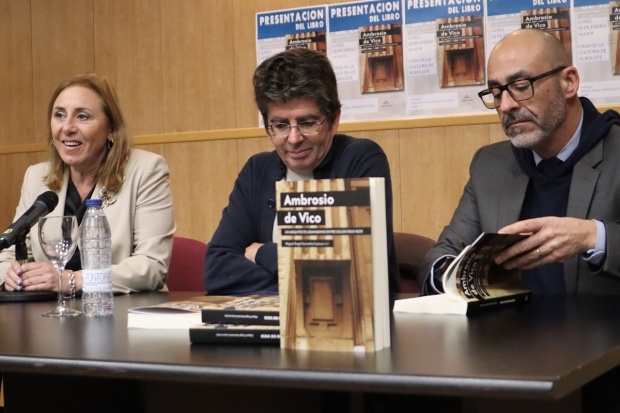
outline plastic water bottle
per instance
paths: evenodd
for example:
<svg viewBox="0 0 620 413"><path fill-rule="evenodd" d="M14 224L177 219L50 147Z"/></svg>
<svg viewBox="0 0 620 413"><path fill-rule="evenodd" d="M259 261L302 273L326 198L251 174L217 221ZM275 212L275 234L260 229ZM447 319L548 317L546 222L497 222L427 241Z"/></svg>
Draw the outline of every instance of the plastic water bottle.
<svg viewBox="0 0 620 413"><path fill-rule="evenodd" d="M79 246L82 265L82 301L83 311L88 317L112 315L114 306L111 277L112 250L111 245L111 234L108 221L102 209L102 199L88 199L86 203L87 209L80 226Z"/></svg>

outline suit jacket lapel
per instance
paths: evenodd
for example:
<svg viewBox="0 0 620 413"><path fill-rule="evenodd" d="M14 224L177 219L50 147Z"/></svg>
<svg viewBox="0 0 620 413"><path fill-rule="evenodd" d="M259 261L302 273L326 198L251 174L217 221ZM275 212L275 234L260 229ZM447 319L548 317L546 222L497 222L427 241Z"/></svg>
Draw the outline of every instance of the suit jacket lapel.
<svg viewBox="0 0 620 413"><path fill-rule="evenodd" d="M601 140L587 153L577 163L574 167L569 196L567 212L567 216L583 219L587 217L588 210L595 190L597 181L599 177L599 172L593 168L603 160L603 144L604 140Z"/></svg>
<svg viewBox="0 0 620 413"><path fill-rule="evenodd" d="M517 222L519 219L529 180L529 177L523 172L514 158L512 156L508 177L503 188L499 205L497 228L498 230L510 224Z"/></svg>
<svg viewBox="0 0 620 413"><path fill-rule="evenodd" d="M586 220L600 172L593 168L603 160L603 147L604 139L602 139L587 153L578 161L574 167L569 196L567 211L567 216ZM576 292L578 284L577 273L578 275L579 257L577 256L565 262L564 266L566 289L569 294Z"/></svg>

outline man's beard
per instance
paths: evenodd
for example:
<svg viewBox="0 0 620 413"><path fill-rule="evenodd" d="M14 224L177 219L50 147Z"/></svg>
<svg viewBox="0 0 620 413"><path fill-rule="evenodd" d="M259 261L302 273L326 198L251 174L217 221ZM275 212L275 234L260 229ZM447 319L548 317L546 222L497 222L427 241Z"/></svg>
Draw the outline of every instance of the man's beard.
<svg viewBox="0 0 620 413"><path fill-rule="evenodd" d="M558 128L564 122L566 115L566 102L562 94L561 88L558 84L553 98L549 103L545 111L538 117L523 106L518 110L505 115L502 124L504 131L514 146L518 148L531 148L538 145L548 139ZM518 121L528 121L536 127L528 132L524 132L521 127L517 126L511 128L510 125Z"/></svg>

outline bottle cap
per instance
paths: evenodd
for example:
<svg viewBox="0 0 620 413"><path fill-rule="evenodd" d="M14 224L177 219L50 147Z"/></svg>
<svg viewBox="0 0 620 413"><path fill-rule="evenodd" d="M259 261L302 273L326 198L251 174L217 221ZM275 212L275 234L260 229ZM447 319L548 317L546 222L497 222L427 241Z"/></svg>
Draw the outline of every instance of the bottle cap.
<svg viewBox="0 0 620 413"><path fill-rule="evenodd" d="M101 206L102 206L102 200L100 199L87 199L86 202L86 207Z"/></svg>

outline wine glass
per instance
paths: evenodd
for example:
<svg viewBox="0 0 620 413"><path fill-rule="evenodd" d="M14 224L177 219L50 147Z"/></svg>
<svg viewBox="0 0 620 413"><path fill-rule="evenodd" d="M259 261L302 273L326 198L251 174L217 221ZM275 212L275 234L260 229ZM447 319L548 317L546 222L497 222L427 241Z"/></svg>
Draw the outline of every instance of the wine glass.
<svg viewBox="0 0 620 413"><path fill-rule="evenodd" d="M39 223L39 240L44 253L58 272L59 280L58 305L54 310L43 314L43 316L56 317L76 316L82 313L73 309L66 307L63 291L63 272L66 264L73 254L77 246L78 230L77 220L75 216L52 216L40 218Z"/></svg>

